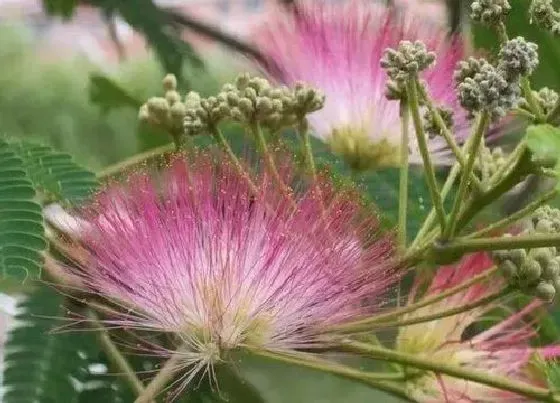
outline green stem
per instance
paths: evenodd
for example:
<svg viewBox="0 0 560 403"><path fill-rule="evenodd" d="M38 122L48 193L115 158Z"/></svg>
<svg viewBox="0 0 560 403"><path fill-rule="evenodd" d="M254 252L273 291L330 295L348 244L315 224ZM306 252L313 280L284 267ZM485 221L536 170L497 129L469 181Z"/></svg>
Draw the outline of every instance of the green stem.
<svg viewBox="0 0 560 403"><path fill-rule="evenodd" d="M399 185L398 225L398 236L399 246L405 249L407 241L407 216L408 194L409 160L408 162L409 152L409 137L410 115L409 110L402 100L400 104L401 124L400 164Z"/></svg>
<svg viewBox="0 0 560 403"><path fill-rule="evenodd" d="M351 324L341 326L336 330L349 334L386 328L395 328L429 322L466 312L481 306L487 305L512 293L512 289L506 287L502 290L475 301L453 308L431 314L403 319L390 322L376 322L358 326Z"/></svg>
<svg viewBox="0 0 560 403"><path fill-rule="evenodd" d="M259 349L248 348L250 352L256 355L278 361L328 373L342 378L349 379L388 393L392 395L410 402L415 402L407 394L405 390L400 386L391 382L393 380L402 380L403 374L384 374L365 372L317 358L303 353L297 355L278 352L267 351Z"/></svg>
<svg viewBox="0 0 560 403"><path fill-rule="evenodd" d="M285 184L280 175L276 167L273 155L268 148L267 142L265 138L261 128L257 121L250 125L250 129L257 141L258 147L264 159L266 165L271 175L273 180L276 184L289 199L293 207L296 207L295 202L293 201L291 189Z"/></svg>
<svg viewBox="0 0 560 403"><path fill-rule="evenodd" d="M527 168L531 162L531 153L527 151L525 144L523 142L518 149L520 154L516 156L517 161L511 164L508 162L507 166L513 165L513 168L509 169L505 175L498 171L490 181L492 187L483 193L471 198L465 207L461 212L457 221L457 231L459 231L470 222L475 215L485 207L490 204L519 183L522 178L532 172ZM495 178L499 181L494 184Z"/></svg>
<svg viewBox="0 0 560 403"><path fill-rule="evenodd" d="M305 153L305 159L307 167L309 172L312 176L313 180L317 180L317 175L315 162L313 154L307 122L303 117L298 125L297 130L299 134L302 139Z"/></svg>
<svg viewBox="0 0 560 403"><path fill-rule="evenodd" d="M509 250L512 249L550 247L560 247L560 234L536 234L534 235L507 237L485 238L470 239L464 238L460 238L446 244L438 244L432 246L434 253L466 253L480 251Z"/></svg>
<svg viewBox="0 0 560 403"><path fill-rule="evenodd" d="M422 119L420 115L417 88L417 78L409 80L407 84L407 98L409 107L411 112L418 144L422 157L425 170L426 181L430 192L432 203L435 208L437 217L443 232L446 224L445 217L445 213L439 189L436 180L435 174L426 140Z"/></svg>
<svg viewBox="0 0 560 403"><path fill-rule="evenodd" d="M435 119L437 125L447 143L454 155L457 161L464 170L467 164L463 155L463 151L458 146L452 134L446 125L441 115L437 109L433 104L432 100L428 96L424 87L419 84L417 86L420 94L424 100L427 107L430 113ZM478 177L471 171L470 177L472 184L480 191L484 190Z"/></svg>
<svg viewBox="0 0 560 403"><path fill-rule="evenodd" d="M547 123L553 124L557 123L556 122L560 117L560 99L559 99L554 107L548 114L546 118Z"/></svg>
<svg viewBox="0 0 560 403"><path fill-rule="evenodd" d="M494 25L500 44L503 45L509 40L507 33L506 25L502 22L498 22L498 23Z"/></svg>
<svg viewBox="0 0 560 403"><path fill-rule="evenodd" d="M157 374L146 387L143 393L138 396L134 403L150 403L155 396L161 392L172 379L180 365L180 363L183 358L183 354L178 351L171 356L171 357L164 365Z"/></svg>
<svg viewBox="0 0 560 403"><path fill-rule="evenodd" d="M152 149L142 153L137 154L118 163L107 167L98 172L96 176L100 179L103 179L112 176L121 172L125 170L141 164L150 159L155 158L165 153L173 151L174 145L172 144L166 144L166 145Z"/></svg>
<svg viewBox="0 0 560 403"><path fill-rule="evenodd" d="M375 323L386 322L393 319L427 306L437 303L470 287L473 285L486 280L492 276L497 272L497 267L492 268L475 276L469 280L463 283L449 289L443 292L439 292L432 296L424 298L418 302L407 305L403 307L384 314L379 315L359 321L347 324L350 326L364 326Z"/></svg>
<svg viewBox="0 0 560 403"><path fill-rule="evenodd" d="M104 326L99 320L96 314L90 310L88 314L91 321L92 326L96 331L100 344L107 355L109 359L122 375L136 395L140 395L146 391L143 384L138 378L134 370L126 358L122 354L112 341L108 332ZM151 402L153 401L149 400L147 401Z"/></svg>
<svg viewBox="0 0 560 403"><path fill-rule="evenodd" d="M545 123L547 119L543 112L532 91L529 79L526 77L521 77L520 81L521 89L522 89L524 98L526 99L529 106L538 123Z"/></svg>
<svg viewBox="0 0 560 403"><path fill-rule="evenodd" d="M473 134L473 139L468 149L468 156L467 163L463 170L457 195L456 195L446 228L443 232L443 238L448 239L454 236L457 225L457 217L461 208L463 205L470 180L470 176L473 170L475 160L480 143L489 124L490 120L490 115L488 111L484 110L479 117L475 130Z"/></svg>
<svg viewBox="0 0 560 403"><path fill-rule="evenodd" d="M479 238L508 226L525 217L533 212L542 205L552 199L555 198L558 193L557 189L554 189L546 193L536 200L528 204L523 208L505 218L494 223L478 231L472 233L465 237L466 239Z"/></svg>
<svg viewBox="0 0 560 403"><path fill-rule="evenodd" d="M560 234L537 234L535 235L523 235L511 237L491 238L479 238L475 239L459 238L448 244L434 245L434 252L449 252L453 253L457 252L466 253L470 252L499 250L539 248L547 248L553 246L560 247Z"/></svg>
<svg viewBox="0 0 560 403"><path fill-rule="evenodd" d="M426 219L425 219L412 244L410 249L416 249L425 236L435 223L436 215L435 208L432 208ZM455 163L447 177L445 182L441 191L442 199L445 200L460 173L460 165L457 163Z"/></svg>
<svg viewBox="0 0 560 403"><path fill-rule="evenodd" d="M246 170L244 168L242 164L235 154L226 138L218 127L213 124L210 128L210 132L219 144L230 159L239 175L244 178L249 186L251 191L255 196L260 194L258 187L254 184Z"/></svg>
<svg viewBox="0 0 560 403"><path fill-rule="evenodd" d="M393 362L432 372L435 374L443 374L457 378L475 382L496 388L509 391L537 401L560 402L558 398L554 396L553 392L549 390L513 380L510 378L494 375L489 373L449 364L428 358L370 345L349 340L344 342L340 347L345 351L355 353L378 360Z"/></svg>
<svg viewBox="0 0 560 403"><path fill-rule="evenodd" d="M524 109L520 108L515 108L511 111L515 114L519 116L522 116L526 118L532 122L533 121L536 119L535 115L534 115L530 112Z"/></svg>

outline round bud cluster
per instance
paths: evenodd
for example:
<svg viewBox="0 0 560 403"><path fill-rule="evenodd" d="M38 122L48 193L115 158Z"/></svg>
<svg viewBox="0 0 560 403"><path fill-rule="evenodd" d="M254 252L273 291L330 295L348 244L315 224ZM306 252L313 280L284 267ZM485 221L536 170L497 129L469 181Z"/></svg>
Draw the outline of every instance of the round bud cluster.
<svg viewBox="0 0 560 403"><path fill-rule="evenodd" d="M457 62L457 67L453 75L456 87L466 79L469 78L474 78L475 75L481 71L483 65L489 63L484 59L478 59L470 57L466 60Z"/></svg>
<svg viewBox="0 0 560 403"><path fill-rule="evenodd" d="M539 104L545 115L551 112L555 107L558 101L559 97L558 93L555 91L546 87L542 87L538 92L534 92L535 98Z"/></svg>
<svg viewBox="0 0 560 403"><path fill-rule="evenodd" d="M390 79L400 83L405 81L431 66L435 61L436 56L434 52L428 51L425 44L420 41L411 42L409 41L401 41L398 46L397 50L390 48L386 49L380 63L382 68L386 70Z"/></svg>
<svg viewBox="0 0 560 403"><path fill-rule="evenodd" d="M531 22L535 21L540 27L549 31L554 34L559 35L560 33L560 14L554 8L552 0L533 0L530 6L529 11Z"/></svg>
<svg viewBox="0 0 560 403"><path fill-rule="evenodd" d="M560 292L560 248L552 247L545 247L541 248L494 251L493 257L504 276L511 285L530 295L534 295L547 302L552 302L556 293ZM524 231L524 234L537 233L543 234L560 232L560 211L546 206L538 209L531 218L530 228Z"/></svg>
<svg viewBox="0 0 560 403"><path fill-rule="evenodd" d="M478 156L479 158L475 159L475 163L474 168L480 173L481 179L483 182L488 180L494 176L498 172L502 172L506 164L506 155L500 147L496 147L491 150L487 146L482 146L480 152Z"/></svg>
<svg viewBox="0 0 560 403"><path fill-rule="evenodd" d="M520 93L519 82L516 80L508 81L503 71L493 66L485 60L479 60L476 62L470 60L465 64L459 64L459 69L455 72L455 76L458 81L458 98L462 106L469 112L471 116L477 111L486 110L490 112L493 122L506 115L507 111L516 106L519 101Z"/></svg>
<svg viewBox="0 0 560 403"><path fill-rule="evenodd" d="M273 87L266 79L250 76L245 74L238 77L234 84L225 84L216 99L228 109L230 118L241 123L249 123L258 122L262 125L273 130L292 125L299 121L306 115L322 108L324 104L325 98L321 92L302 83L298 83L292 88L284 87Z"/></svg>
<svg viewBox="0 0 560 403"><path fill-rule="evenodd" d="M499 54L500 62L499 60L498 68L505 72L508 79L516 79L520 76L530 75L537 66L539 62L538 53L538 45L531 42L527 42L523 37L519 36L517 38L507 41L500 49Z"/></svg>
<svg viewBox="0 0 560 403"><path fill-rule="evenodd" d="M201 98L199 94L191 91L187 95L185 101L186 111L183 123L184 133L189 136L194 136L200 134L207 133L211 124L218 124L220 120L228 116L230 112L227 104L221 101L216 97Z"/></svg>
<svg viewBox="0 0 560 403"><path fill-rule="evenodd" d="M438 136L442 135L442 131L437 123L434 115L427 109L424 115L424 127L426 132L430 138L434 138ZM437 110L439 114L442 118L447 128L450 129L453 127L453 110L450 108L444 106L442 107L438 107Z"/></svg>
<svg viewBox="0 0 560 403"><path fill-rule="evenodd" d="M151 125L162 129L174 135L180 135L183 130L183 121L186 111L186 105L182 102L180 94L177 91L177 81L174 75L168 74L162 81L164 91L165 91L164 97L151 97L146 103L140 107L138 116L140 121L146 122Z"/></svg>
<svg viewBox="0 0 560 403"><path fill-rule="evenodd" d="M533 214L531 218L531 222L532 226L537 232L542 233L560 233L560 210L551 207L546 205L537 209Z"/></svg>
<svg viewBox="0 0 560 403"><path fill-rule="evenodd" d="M471 18L475 21L483 23L487 25L493 25L504 20L505 16L510 12L511 6L507 0L476 0L471 5Z"/></svg>
<svg viewBox="0 0 560 403"><path fill-rule="evenodd" d="M385 97L389 100L395 100L397 101L405 99L405 89L403 84L404 83L389 79L386 84Z"/></svg>

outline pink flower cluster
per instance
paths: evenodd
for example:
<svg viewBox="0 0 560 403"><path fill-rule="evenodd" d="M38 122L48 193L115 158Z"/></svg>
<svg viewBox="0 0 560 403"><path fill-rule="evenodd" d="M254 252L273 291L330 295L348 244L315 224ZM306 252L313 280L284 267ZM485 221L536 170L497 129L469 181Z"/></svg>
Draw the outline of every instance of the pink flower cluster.
<svg viewBox="0 0 560 403"><path fill-rule="evenodd" d="M127 313L111 320L111 324L128 328L171 333L182 341L186 364L191 364L194 372L220 359L222 352L242 346L273 350L290 350L325 346L330 341L322 336L329 326L362 317L384 302L383 297L388 287L398 279L391 257L393 245L388 237L372 238L378 229L376 217L363 212L353 191L336 190L324 180L309 184L297 180L286 163L280 172L284 180L295 187L293 194L284 194L265 171L252 175L241 174L221 155L200 154L190 162L178 156L160 176L143 173L134 174L125 184L113 184L84 210L81 218L88 223L81 235L81 265L71 270L89 290L126 307ZM249 176L259 191L253 195L247 181Z"/></svg>
<svg viewBox="0 0 560 403"><path fill-rule="evenodd" d="M539 348L530 347L530 340L537 335L532 325L524 321L539 308L540 302L534 301L518 312L512 314L508 313L504 319L477 333L472 325L483 326L486 314L502 307L497 303L492 303L455 315L432 321L400 328L396 349L410 353L426 356L445 363L494 375L499 375L544 387L544 376L531 372L532 361L537 353L544 360L560 356L560 346L556 345ZM410 381L410 393L417 401L429 403L519 402L527 400L515 394L496 389L477 383L447 376L427 373ZM446 266L439 269L422 299L432 297L453 288L492 268L492 260L484 252L465 257L457 266ZM491 280L473 285L438 302L412 312L409 317L422 316L455 308L481 299L499 290L504 284L500 278L492 276ZM411 303L416 299L415 290L410 295Z"/></svg>
<svg viewBox="0 0 560 403"><path fill-rule="evenodd" d="M330 144L334 151L338 152L359 168L375 165L392 165L398 163L398 150L401 141L399 109L399 102L386 100L387 75L379 64L384 51L389 47L396 48L401 40L421 40L437 54L436 66L422 74L436 103L450 107L454 112L456 141L461 144L468 136L466 116L456 99L452 77L457 62L464 58L464 46L460 37L450 37L444 22L429 18L408 7L389 8L373 2L357 1L331 3L313 2L299 2L296 11L292 14L282 11L271 16L255 34L258 45L271 62L267 68L270 75L289 86L300 80L324 91L326 98L325 107L309 116L314 135ZM436 161L443 164L451 160L447 144L443 138L437 137L430 140L429 147ZM412 163L421 161L417 143L411 130L410 154Z"/></svg>

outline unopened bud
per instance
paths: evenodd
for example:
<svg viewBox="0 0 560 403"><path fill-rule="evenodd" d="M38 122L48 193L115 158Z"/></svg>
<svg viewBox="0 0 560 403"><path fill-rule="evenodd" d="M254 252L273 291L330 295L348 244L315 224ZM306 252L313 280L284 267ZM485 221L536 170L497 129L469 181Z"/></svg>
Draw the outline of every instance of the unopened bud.
<svg viewBox="0 0 560 403"><path fill-rule="evenodd" d="M554 299L556 291L554 286L548 282L542 281L535 288L534 292L537 297L546 302L551 303Z"/></svg>
<svg viewBox="0 0 560 403"><path fill-rule="evenodd" d="M175 75L171 74L167 74L162 81L163 87L165 91L169 91L176 90L177 86L177 81Z"/></svg>

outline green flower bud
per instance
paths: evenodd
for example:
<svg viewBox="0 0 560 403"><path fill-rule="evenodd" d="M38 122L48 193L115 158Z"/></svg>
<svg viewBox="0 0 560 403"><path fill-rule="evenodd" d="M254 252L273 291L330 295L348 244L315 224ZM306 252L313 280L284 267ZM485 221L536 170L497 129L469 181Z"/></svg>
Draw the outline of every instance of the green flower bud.
<svg viewBox="0 0 560 403"><path fill-rule="evenodd" d="M525 249L514 249L509 251L509 257L517 266L521 266L527 259L527 253Z"/></svg>
<svg viewBox="0 0 560 403"><path fill-rule="evenodd" d="M553 301L556 292L555 287L551 284L547 282L542 281L535 287L534 292L535 295L542 300L549 303Z"/></svg>
<svg viewBox="0 0 560 403"><path fill-rule="evenodd" d="M243 90L248 86L250 79L250 75L247 73L246 73L239 75L236 79L235 83L235 87L239 90Z"/></svg>
<svg viewBox="0 0 560 403"><path fill-rule="evenodd" d="M549 248L544 247L542 248L536 248L531 250L529 254L532 258L538 262L542 266L546 265L551 260L554 258L554 251Z"/></svg>
<svg viewBox="0 0 560 403"><path fill-rule="evenodd" d="M174 105L175 103L179 102L181 98L178 92L174 90L169 90L171 91L167 91L165 95L165 98L170 105Z"/></svg>
<svg viewBox="0 0 560 403"><path fill-rule="evenodd" d="M516 265L510 260L503 260L499 265L499 269L507 280L512 280L516 278L518 270Z"/></svg>
<svg viewBox="0 0 560 403"><path fill-rule="evenodd" d="M141 106L138 113L138 119L142 122L149 122L150 120L150 113L146 104L145 104Z"/></svg>
<svg viewBox="0 0 560 403"><path fill-rule="evenodd" d="M171 74L167 74L162 81L163 86L164 90L168 91L172 91L176 90L177 86L177 81L175 75Z"/></svg>
<svg viewBox="0 0 560 403"><path fill-rule="evenodd" d="M237 121L241 121L245 118L243 114L239 108L238 107L234 107L230 109L230 114L231 118Z"/></svg>
<svg viewBox="0 0 560 403"><path fill-rule="evenodd" d="M271 113L274 109L272 101L268 98L262 97L258 97L256 101L256 105L257 113L262 116L265 116Z"/></svg>
<svg viewBox="0 0 560 403"><path fill-rule="evenodd" d="M239 108L241 112L248 116L252 114L254 110L253 106L253 102L250 99L246 98L241 98L239 101L238 109Z"/></svg>
<svg viewBox="0 0 560 403"><path fill-rule="evenodd" d="M549 233L554 232L553 222L550 220L546 219L542 219L537 222L537 223L535 227L535 231L541 233Z"/></svg>
<svg viewBox="0 0 560 403"><path fill-rule="evenodd" d="M170 110L171 116L175 119L183 119L186 113L186 108L184 104L180 102L178 102L173 105Z"/></svg>
<svg viewBox="0 0 560 403"><path fill-rule="evenodd" d="M520 265L518 271L520 279L521 278L529 285L539 279L542 273L542 269L539 263L535 260L528 258Z"/></svg>
<svg viewBox="0 0 560 403"><path fill-rule="evenodd" d="M560 273L560 263L556 260L550 259L552 260L548 261L546 265L542 265L543 269L542 278L548 280L553 280L559 277Z"/></svg>
<svg viewBox="0 0 560 403"><path fill-rule="evenodd" d="M257 93L255 89L251 88L246 88L244 92L244 96L250 100L254 102L256 101L257 97Z"/></svg>

